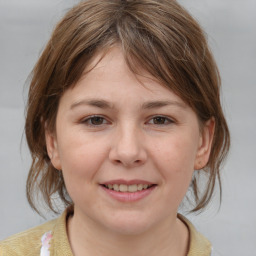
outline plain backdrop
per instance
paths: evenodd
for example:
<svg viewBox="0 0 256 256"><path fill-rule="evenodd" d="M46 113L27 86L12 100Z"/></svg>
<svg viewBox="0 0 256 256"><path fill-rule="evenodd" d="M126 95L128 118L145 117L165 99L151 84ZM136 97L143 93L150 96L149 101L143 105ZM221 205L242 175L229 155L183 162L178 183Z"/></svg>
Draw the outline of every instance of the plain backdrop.
<svg viewBox="0 0 256 256"><path fill-rule="evenodd" d="M225 113L231 130L232 144L230 155L222 172L223 184L223 197L222 206L218 212L218 199L202 214L197 216L193 215L188 216L203 234L209 238L220 255L233 256L256 256L256 170L254 162L256 158L256 55L256 0L184 0L179 1L198 19L208 35L208 39L219 66L222 78L222 100ZM26 80L39 55L46 43L55 24L71 6L78 2L69 0L0 0L0 171L0 240L10 235L37 225L45 221L31 210L26 200L25 193L25 182L30 163L30 158L23 135L24 117L24 109L27 91ZM53 214L48 213L47 218L53 218Z"/></svg>

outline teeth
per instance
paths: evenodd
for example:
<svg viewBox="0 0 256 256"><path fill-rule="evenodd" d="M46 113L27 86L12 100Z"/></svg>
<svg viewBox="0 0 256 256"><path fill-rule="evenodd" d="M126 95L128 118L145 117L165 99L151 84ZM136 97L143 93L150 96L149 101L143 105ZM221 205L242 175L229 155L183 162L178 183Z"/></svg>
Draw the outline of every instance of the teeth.
<svg viewBox="0 0 256 256"><path fill-rule="evenodd" d="M143 188L143 184L139 184L137 187L137 188L140 192Z"/></svg>
<svg viewBox="0 0 256 256"><path fill-rule="evenodd" d="M128 187L128 191L131 192L135 192L139 189L136 187L139 187L135 184L133 185L129 185Z"/></svg>
<svg viewBox="0 0 256 256"><path fill-rule="evenodd" d="M110 189L113 189L113 185L111 184L110 184L106 186Z"/></svg>
<svg viewBox="0 0 256 256"><path fill-rule="evenodd" d="M122 184L118 186L120 187L119 188L120 192L127 192L128 186L123 184Z"/></svg>
<svg viewBox="0 0 256 256"><path fill-rule="evenodd" d="M113 187L113 188L115 191L119 191L119 185L118 184L114 184Z"/></svg>
<svg viewBox="0 0 256 256"><path fill-rule="evenodd" d="M107 184L106 186L107 188L115 191L126 192L132 192L130 193L140 191L144 189L146 189L151 186L147 184L135 184L131 185L121 184Z"/></svg>

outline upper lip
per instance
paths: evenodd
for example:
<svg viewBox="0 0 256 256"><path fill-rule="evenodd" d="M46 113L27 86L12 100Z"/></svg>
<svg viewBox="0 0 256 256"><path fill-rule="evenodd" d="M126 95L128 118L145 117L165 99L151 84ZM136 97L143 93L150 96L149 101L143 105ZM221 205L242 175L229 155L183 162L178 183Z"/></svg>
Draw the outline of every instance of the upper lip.
<svg viewBox="0 0 256 256"><path fill-rule="evenodd" d="M156 184L148 181L136 179L132 180L116 179L118 180L111 180L101 183L101 185L117 184L119 185L122 184L128 185L141 184L151 185Z"/></svg>

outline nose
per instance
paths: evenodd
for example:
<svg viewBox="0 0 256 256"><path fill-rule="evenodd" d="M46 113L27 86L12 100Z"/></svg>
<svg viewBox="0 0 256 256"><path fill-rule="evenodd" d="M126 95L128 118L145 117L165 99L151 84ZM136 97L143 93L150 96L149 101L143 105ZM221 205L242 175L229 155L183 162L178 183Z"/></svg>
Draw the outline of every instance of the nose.
<svg viewBox="0 0 256 256"><path fill-rule="evenodd" d="M132 127L128 125L124 127L117 128L115 135L109 155L109 159L115 164L119 164L129 168L139 166L145 163L147 159L147 155L144 144L144 139L141 133L138 128Z"/></svg>

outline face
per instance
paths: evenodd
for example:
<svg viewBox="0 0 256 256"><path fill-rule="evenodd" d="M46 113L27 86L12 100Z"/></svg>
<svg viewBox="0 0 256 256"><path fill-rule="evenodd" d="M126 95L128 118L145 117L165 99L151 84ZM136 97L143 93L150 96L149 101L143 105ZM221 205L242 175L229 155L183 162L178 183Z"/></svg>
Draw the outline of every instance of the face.
<svg viewBox="0 0 256 256"><path fill-rule="evenodd" d="M164 87L145 73L140 76L136 76L128 69L120 49L116 47L110 50L106 56L72 88L66 91L60 101L56 123L56 130L54 134L46 132L48 153L55 168L62 171L68 192L74 203L75 211L74 218L78 218L84 222L89 221L109 230L122 233L141 233L176 218L177 210L189 186L194 169L198 169L207 163L213 130L213 121L209 121L200 131L197 117L192 109L170 90ZM95 57L95 65L99 58Z"/></svg>

